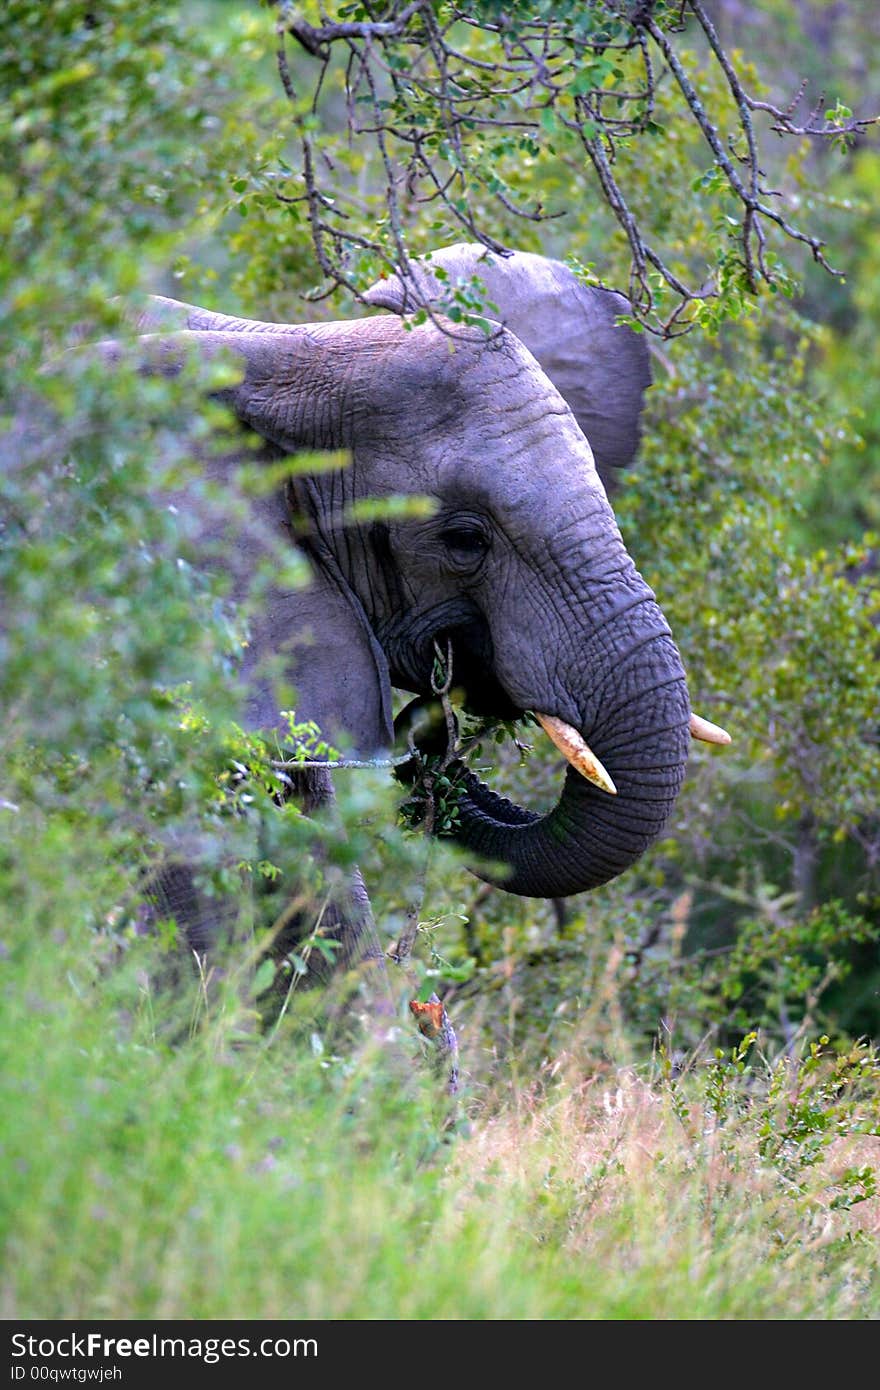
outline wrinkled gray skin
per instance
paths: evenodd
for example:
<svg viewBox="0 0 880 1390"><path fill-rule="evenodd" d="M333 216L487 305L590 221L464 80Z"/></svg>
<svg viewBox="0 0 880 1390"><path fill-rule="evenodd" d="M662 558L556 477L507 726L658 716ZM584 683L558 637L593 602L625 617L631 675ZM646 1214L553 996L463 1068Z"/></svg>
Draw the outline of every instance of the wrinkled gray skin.
<svg viewBox="0 0 880 1390"><path fill-rule="evenodd" d="M508 719L528 709L559 717L581 732L618 787L611 797L568 768L558 805L543 817L515 806L466 773L459 840L475 857L509 866L498 883L512 893L557 898L596 887L627 869L661 832L681 784L689 747L689 706L682 664L661 610L626 552L588 443L590 436L604 472L629 461L637 446L639 407L649 376L643 339L613 322L627 302L607 291L582 289L564 266L534 256L481 262L482 248L456 246L434 256L453 276L482 272L505 327L489 341L477 330L454 329L454 342L430 321L411 328L392 315L310 326L262 325L156 299L140 324L154 335L141 348L172 370L185 351L236 353L244 366L243 382L221 393L242 422L281 451L350 449L350 467L301 478L259 505L252 524L230 537L226 562L241 593L269 536L290 544L291 511L308 520L304 544L313 577L307 589L271 593L248 651L242 699L250 727L271 728L278 718L262 667L280 654L298 694L297 716L316 720L328 739L363 757L391 747L391 686L428 697L435 640L453 642L454 685L465 688L470 709ZM429 519L353 524L344 514L355 500L403 494L429 495L438 507ZM408 293L393 279L370 292L373 304L399 311L433 292L427 273Z"/></svg>
<svg viewBox="0 0 880 1390"><path fill-rule="evenodd" d="M530 351L569 406L590 445L596 466L607 491L614 487L616 470L630 463L638 449L643 391L650 385L649 357L643 341L615 324L616 317L630 312L628 302L616 292L580 284L565 264L531 253L517 252L506 258L491 255L478 244L459 244L433 253L423 263L415 263L408 283L395 276L374 286L366 295L369 302L397 313L410 313L438 298L445 291L478 276L484 287L480 294L489 319L497 318L492 304L499 308L501 321ZM446 277L441 283L433 273L439 269Z"/></svg>

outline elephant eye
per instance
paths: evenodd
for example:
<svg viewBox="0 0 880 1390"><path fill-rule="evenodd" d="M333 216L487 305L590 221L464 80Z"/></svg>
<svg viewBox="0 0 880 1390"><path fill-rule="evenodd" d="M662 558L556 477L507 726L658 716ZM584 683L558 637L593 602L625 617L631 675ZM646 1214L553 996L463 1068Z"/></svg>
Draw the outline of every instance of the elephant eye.
<svg viewBox="0 0 880 1390"><path fill-rule="evenodd" d="M459 523L446 525L441 532L441 540L448 551L461 558L475 561L483 556L490 548L490 540L484 529L478 526Z"/></svg>

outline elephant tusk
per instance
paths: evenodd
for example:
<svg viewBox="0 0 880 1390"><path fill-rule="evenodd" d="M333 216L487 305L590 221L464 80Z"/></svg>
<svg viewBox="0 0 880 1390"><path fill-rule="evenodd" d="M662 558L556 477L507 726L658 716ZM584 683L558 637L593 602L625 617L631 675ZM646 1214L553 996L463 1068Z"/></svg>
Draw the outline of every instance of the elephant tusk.
<svg viewBox="0 0 880 1390"><path fill-rule="evenodd" d="M611 778L601 763L591 751L581 735L572 727L557 717L543 715L535 711L535 716L548 736L570 764L589 781L611 795L617 795L617 790Z"/></svg>
<svg viewBox="0 0 880 1390"><path fill-rule="evenodd" d="M728 745L731 741L731 737L725 730L693 713L690 714L690 731L693 737L699 740L718 745Z"/></svg>

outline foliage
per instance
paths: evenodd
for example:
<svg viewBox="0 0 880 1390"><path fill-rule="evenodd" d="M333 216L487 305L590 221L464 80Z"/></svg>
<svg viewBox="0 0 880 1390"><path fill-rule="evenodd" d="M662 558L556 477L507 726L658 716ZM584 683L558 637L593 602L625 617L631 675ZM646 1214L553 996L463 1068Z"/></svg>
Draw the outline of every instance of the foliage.
<svg viewBox="0 0 880 1390"><path fill-rule="evenodd" d="M778 136L824 138L844 148L870 124L842 103L796 118L797 98L785 108L751 94L700 0L649 3L458 5L447 0L396 0L381 8L357 1L316 17L314 5L303 15L284 0L278 8L278 65L301 145L301 169L283 165L284 200L292 210L300 203L328 289L342 284L356 294L358 276L380 259L386 273L408 268L407 232L413 223L439 238L478 240L497 251L523 237L522 224L541 224L599 196L623 231L630 259L629 296L640 325L666 336L740 317L760 290L793 292L771 234L808 246L817 262L828 268L820 239L794 225L765 181L756 124L764 116ZM639 181L631 158L653 160L658 147L683 135L694 149L693 185L713 233L684 260L667 250L669 201L650 206L627 191ZM365 201L363 183L346 195L338 168L352 168L351 133L357 135L355 165L365 138L378 168ZM289 33L315 61L297 87L291 74L285 42ZM346 118L341 138L333 139L335 108L326 91L343 96ZM702 65L689 45L693 41L705 51ZM565 170L564 182L552 176L556 164Z"/></svg>
<svg viewBox="0 0 880 1390"><path fill-rule="evenodd" d="M168 994L153 987L151 942L114 940L71 917L47 939L40 927L45 904L35 849L3 971L2 1087L4 1307L11 1318L479 1319L528 1318L870 1318L878 1316L877 1205L869 1170L878 1127L876 1058L864 1047L837 1055L821 1041L801 1061L768 1063L751 1037L730 1053L694 1059L680 1076L661 1057L650 1082L625 1069L589 1081L564 1058L556 1078L496 1089L491 1107L471 1094L459 1115L413 1061L413 1037L355 1042L324 1016L289 1013L281 1032L261 1038L249 1027L237 987L206 999L193 981L189 1014L200 1022L187 1046L163 1043ZM80 870L84 851L72 835L53 844L58 874ZM89 867L97 878L113 871L94 854Z"/></svg>

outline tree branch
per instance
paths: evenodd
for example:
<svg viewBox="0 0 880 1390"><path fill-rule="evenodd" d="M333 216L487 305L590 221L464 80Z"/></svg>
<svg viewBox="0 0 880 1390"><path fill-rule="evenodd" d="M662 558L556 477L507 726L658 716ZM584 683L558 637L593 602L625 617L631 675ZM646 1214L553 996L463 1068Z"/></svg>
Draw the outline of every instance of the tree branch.
<svg viewBox="0 0 880 1390"><path fill-rule="evenodd" d="M357 260L370 274L398 272L411 281L407 234L421 207L434 202L467 236L502 254L518 222L542 222L566 212L519 196L518 142L534 158L557 158L557 131L587 157L578 173L590 172L600 196L622 229L631 253L630 288L634 314L650 332L666 338L688 331L707 313L718 319L742 312L743 299L777 287L784 274L767 253L767 232L810 249L813 259L832 275L822 239L790 221L778 205L779 193L764 188L756 114L770 116L774 133L842 141L867 129L878 117L853 117L844 106L798 125L793 117L804 88L784 110L749 95L701 0L683 0L660 27L656 3L609 0L574 17L492 10L492 17L452 4L440 19L429 0L392 1L359 20L328 18L314 26L280 0L277 20L279 77L292 106L298 100L283 47L288 34L322 65L311 88L313 116L334 51L342 47L348 131L369 141L378 162L378 184L368 181L365 203L382 204L372 227L337 179L325 188L316 170L315 153L333 139L295 110L294 123L302 148L303 199L326 294L340 285L360 299ZM706 202L718 208L716 238L696 288L689 287L676 261L693 257L693 248L658 248L649 210L639 212L615 166L624 142L651 138L661 119L691 128L708 147L719 180L706 183ZM695 22L707 43L709 70L720 75L737 113L731 130L726 102L718 115L690 72L682 37ZM677 87L679 108L671 110L668 94L658 115L658 95L665 78L665 95Z"/></svg>

